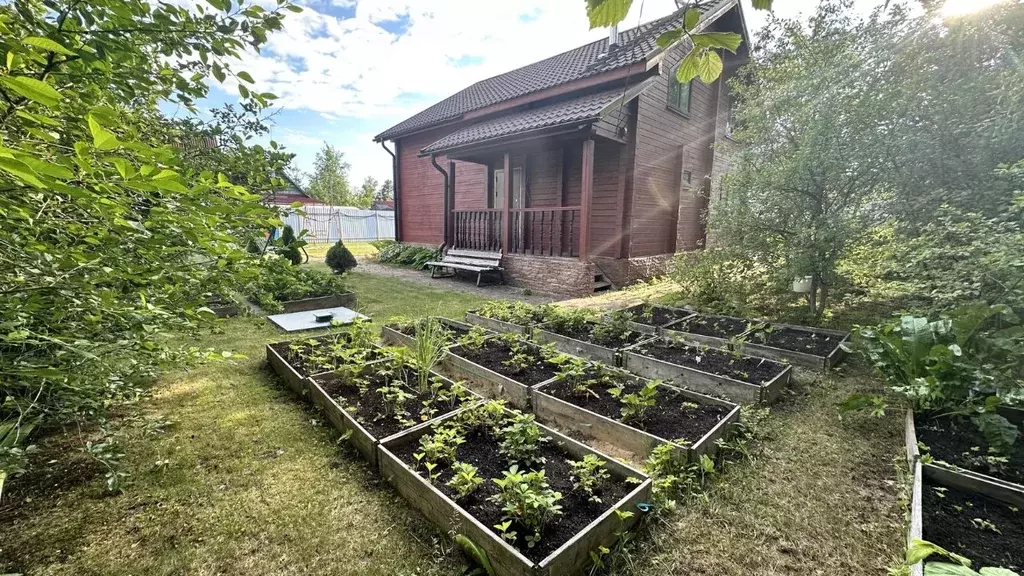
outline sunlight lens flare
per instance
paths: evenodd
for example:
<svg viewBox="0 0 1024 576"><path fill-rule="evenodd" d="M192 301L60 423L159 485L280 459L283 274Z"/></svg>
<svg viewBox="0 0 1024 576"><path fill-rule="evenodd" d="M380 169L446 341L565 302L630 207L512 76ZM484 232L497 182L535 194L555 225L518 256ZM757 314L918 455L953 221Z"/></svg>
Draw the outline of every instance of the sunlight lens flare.
<svg viewBox="0 0 1024 576"><path fill-rule="evenodd" d="M1006 2L1008 0L946 0L943 5L940 11L942 16L947 17L959 16L968 14L979 11L992 6Z"/></svg>

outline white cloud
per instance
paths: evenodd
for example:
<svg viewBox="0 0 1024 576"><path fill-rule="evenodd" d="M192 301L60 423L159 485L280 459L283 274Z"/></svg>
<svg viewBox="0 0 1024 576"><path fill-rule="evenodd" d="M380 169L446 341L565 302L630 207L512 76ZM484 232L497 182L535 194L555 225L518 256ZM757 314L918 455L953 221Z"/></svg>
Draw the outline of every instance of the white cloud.
<svg viewBox="0 0 1024 576"><path fill-rule="evenodd" d="M513 69L602 37L603 30L589 30L583 1L522 0L515 2L484 0L307 0L304 13L286 15L283 30L271 35L261 54L247 54L236 70L248 70L256 80L257 90L278 94L277 107L314 112L324 120L317 130L302 130L284 125L275 131L275 136L299 154L298 164L305 168L312 164L312 155L329 132L328 141L345 152L356 184L369 174L380 180L391 177L390 157L371 141L373 135L474 82ZM637 0L622 29L663 16L676 9L673 0ZM814 0L777 0L782 16L811 13L818 3ZM752 31L764 24L766 14L750 9L749 0L743 0L747 21ZM379 24L407 18L408 28L400 35L390 33ZM337 11L326 4L356 12L354 17L344 19L329 15ZM455 63L468 59L475 64L464 66ZM856 0L860 4L876 0Z"/></svg>

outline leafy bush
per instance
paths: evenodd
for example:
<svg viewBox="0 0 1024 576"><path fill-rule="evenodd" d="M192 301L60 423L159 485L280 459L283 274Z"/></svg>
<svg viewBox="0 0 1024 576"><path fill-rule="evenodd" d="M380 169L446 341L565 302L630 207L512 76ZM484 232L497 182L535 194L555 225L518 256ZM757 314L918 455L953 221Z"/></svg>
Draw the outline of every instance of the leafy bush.
<svg viewBox="0 0 1024 576"><path fill-rule="evenodd" d="M280 312L283 308L281 302L334 295L348 292L341 278L342 277L299 266L293 266L282 257L269 257L263 261L258 277L248 287L246 292L249 297L267 312Z"/></svg>
<svg viewBox="0 0 1024 576"><path fill-rule="evenodd" d="M328 250L326 255L325 262L336 274L341 275L357 266L358 264L355 258L349 250L344 244L342 240L340 240Z"/></svg>
<svg viewBox="0 0 1024 576"><path fill-rule="evenodd" d="M380 239L369 242L371 245L379 251L381 251L393 245L397 244L397 241L390 239Z"/></svg>
<svg viewBox="0 0 1024 576"><path fill-rule="evenodd" d="M701 308L705 311L733 315L747 315L753 308L763 307L765 292L785 293L789 290L781 281L773 277L767 267L746 258L740 258L723 249L711 248L697 253L681 253L676 257L671 277L680 285L681 291L675 296L679 301Z"/></svg>
<svg viewBox="0 0 1024 576"><path fill-rule="evenodd" d="M285 224L280 241L279 249L276 252L289 261L294 265L302 264L303 256L299 249L306 244L304 241L300 241L295 235L294 231L291 226Z"/></svg>
<svg viewBox="0 0 1024 576"><path fill-rule="evenodd" d="M415 268L422 268L425 263L434 260L438 260L442 257L440 250L427 248L413 245L397 243L392 243L380 248L378 255L378 261L385 263L412 267Z"/></svg>
<svg viewBox="0 0 1024 576"><path fill-rule="evenodd" d="M504 477L492 479L501 491L492 497L493 501L501 506L506 522L496 527L506 540L515 541L517 536L515 532L508 531L512 521L517 522L530 531L525 537L529 548L534 547L541 539L540 533L544 525L561 514L562 507L558 503L563 497L561 493L552 490L548 484L543 470L532 472L521 473L517 466L513 465L503 473Z"/></svg>

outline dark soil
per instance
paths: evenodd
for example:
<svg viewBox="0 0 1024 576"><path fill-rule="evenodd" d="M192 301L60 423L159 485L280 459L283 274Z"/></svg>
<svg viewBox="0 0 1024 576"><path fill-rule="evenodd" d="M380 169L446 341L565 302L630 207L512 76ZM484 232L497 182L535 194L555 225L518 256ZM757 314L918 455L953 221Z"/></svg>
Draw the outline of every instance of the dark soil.
<svg viewBox="0 0 1024 576"><path fill-rule="evenodd" d="M664 306L654 305L638 304L622 311L632 315L632 321L642 324L662 327L673 322L689 316L693 313L686 310ZM649 317L644 315L648 310L651 314Z"/></svg>
<svg viewBox="0 0 1024 576"><path fill-rule="evenodd" d="M660 386L655 406L648 408L642 420L632 420L628 422L630 426L651 434L683 444L691 445L699 440L725 417L730 411L727 407L718 405L704 405L690 406L696 402L676 390ZM611 377L605 372L606 379L591 386L591 390L598 395L575 393L573 383L566 380L560 380L545 387L543 391L560 399L614 420L622 421L621 401L606 392L614 384L624 383L624 394L635 393L647 383L642 379L618 373ZM596 367L584 379L601 379Z"/></svg>
<svg viewBox="0 0 1024 576"><path fill-rule="evenodd" d="M571 338L582 341L613 349L622 348L633 345L652 336L639 332L633 331L629 331L616 337L599 339L595 338L593 333L598 324L589 323L578 329L566 327L548 326L544 327L545 330Z"/></svg>
<svg viewBox="0 0 1024 576"><path fill-rule="evenodd" d="M672 330L727 339L733 336L737 336L748 330L748 321L720 316L700 314L692 319L671 328Z"/></svg>
<svg viewBox="0 0 1024 576"><path fill-rule="evenodd" d="M348 333L341 333L306 339L275 343L269 345L303 377L318 373L330 371L352 363L347 361L336 353L332 353L332 348L339 351L349 349ZM367 362L380 359L385 357L384 353L378 349L368 348L358 361ZM310 359L311 355L324 356L319 362ZM299 350L292 350L292 344L299 345Z"/></svg>
<svg viewBox="0 0 1024 576"><path fill-rule="evenodd" d="M476 350L462 346L452 349L451 353L482 366L527 386L532 386L553 378L561 370L556 366L548 363L543 357L538 348L523 344L533 363L520 371L503 364L515 355L509 345L502 339L487 340L481 348Z"/></svg>
<svg viewBox="0 0 1024 576"><path fill-rule="evenodd" d="M761 344L785 350L805 353L823 357L827 356L838 346L843 338L839 336L819 333L808 330L802 330L790 328L776 328L766 336L764 332L757 331L751 334L747 339L750 343Z"/></svg>
<svg viewBox="0 0 1024 576"><path fill-rule="evenodd" d="M370 368L364 374L367 384L365 393L352 382L332 373L320 376L315 379L328 396L334 399L352 416L377 439L382 439L459 408L464 403L457 398L445 399L434 399L428 407L423 404L432 398L432 392L420 394L418 390L418 380L416 371L405 367L398 377L407 393L413 396L404 403L404 413L386 415L383 396L375 390L394 381L396 377L389 373L381 373ZM442 392L450 392L450 388L446 385Z"/></svg>
<svg viewBox="0 0 1024 576"><path fill-rule="evenodd" d="M991 465L983 459L989 454L989 446L984 437L977 427L970 419L961 417L949 417L929 418L918 415L915 422L918 440L928 447L928 453L935 459L969 470L1019 484L1024 484L1024 434L1013 446L1008 463Z"/></svg>
<svg viewBox="0 0 1024 576"><path fill-rule="evenodd" d="M784 370L784 365L770 360L747 356L736 356L729 352L713 348L699 347L659 340L647 344L634 351L638 353L664 361L741 381L759 385L769 382Z"/></svg>
<svg viewBox="0 0 1024 576"><path fill-rule="evenodd" d="M566 460L572 457L550 443L542 448L542 454L546 461L543 466L550 488L562 494L562 514L543 528L541 541L532 549L527 547L524 538L527 530L513 523L511 530L516 530L521 538L514 546L529 559L536 562L540 561L572 538L631 491L634 485L612 479L603 483L596 493L603 503L590 502L587 494L574 493L570 477L571 469ZM463 509L497 534L492 526L502 523L503 516L500 505L489 499L500 491L492 480L503 477L502 472L510 466L500 453L498 442L483 430L474 430L467 434L465 443L458 448L456 460L477 466L479 476L485 480L478 490L459 503ZM425 470L421 467L417 468L413 454L418 451L419 443L409 443L396 449L395 455L425 478ZM445 467L434 485L453 501L458 493L446 485L453 475L450 468Z"/></svg>
<svg viewBox="0 0 1024 576"><path fill-rule="evenodd" d="M937 490L937 486L926 482L923 488L922 500L923 510L923 536L925 540L972 560L972 568L1000 567L1019 572L1024 569L1024 511L1014 511L1008 504L977 494L964 492L949 488ZM985 522L991 523L999 532L992 530Z"/></svg>

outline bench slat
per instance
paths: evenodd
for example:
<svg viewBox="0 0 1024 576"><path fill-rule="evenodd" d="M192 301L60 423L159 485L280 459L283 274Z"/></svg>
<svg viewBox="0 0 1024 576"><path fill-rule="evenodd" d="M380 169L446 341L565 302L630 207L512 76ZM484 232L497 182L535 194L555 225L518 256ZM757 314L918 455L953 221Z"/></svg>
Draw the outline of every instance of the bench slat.
<svg viewBox="0 0 1024 576"><path fill-rule="evenodd" d="M447 253L447 255L459 257L481 258L496 259L500 260L502 256L502 251L480 251L472 250L450 249Z"/></svg>
<svg viewBox="0 0 1024 576"><path fill-rule="evenodd" d="M463 264L481 266L500 266L500 260L491 260L477 259L454 257L447 256L442 259L443 262L449 262L459 264Z"/></svg>
<svg viewBox="0 0 1024 576"><path fill-rule="evenodd" d="M430 262L426 264L426 266L441 267L469 270L477 272L490 271L498 271L503 270L499 267L485 267L451 263L447 262Z"/></svg>

